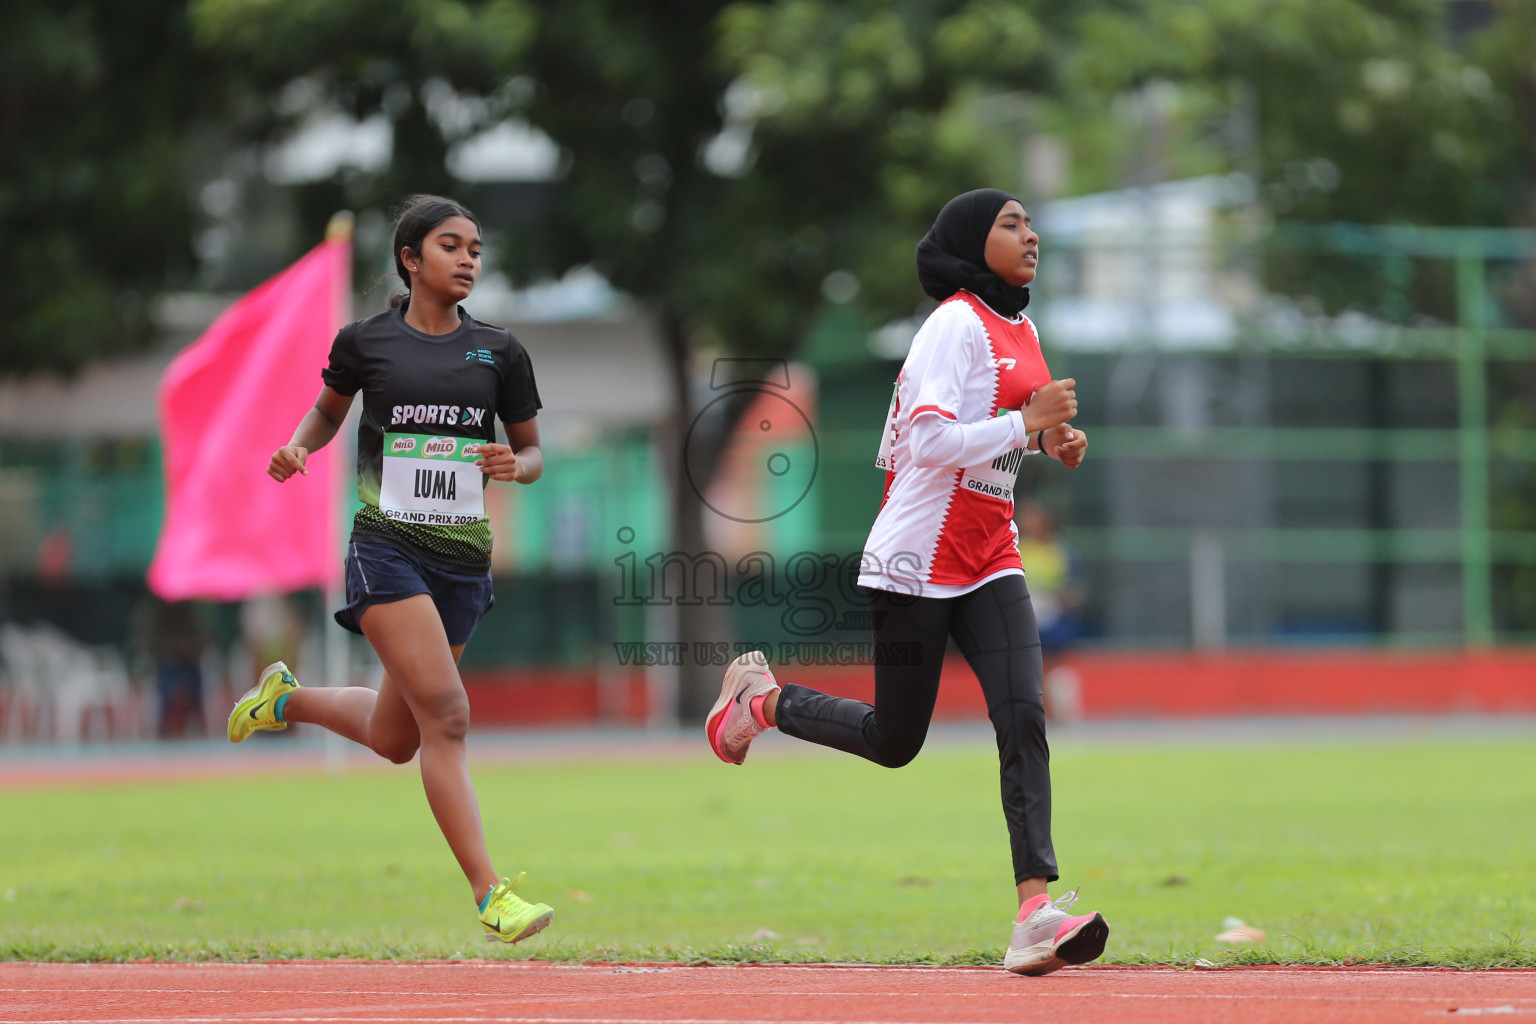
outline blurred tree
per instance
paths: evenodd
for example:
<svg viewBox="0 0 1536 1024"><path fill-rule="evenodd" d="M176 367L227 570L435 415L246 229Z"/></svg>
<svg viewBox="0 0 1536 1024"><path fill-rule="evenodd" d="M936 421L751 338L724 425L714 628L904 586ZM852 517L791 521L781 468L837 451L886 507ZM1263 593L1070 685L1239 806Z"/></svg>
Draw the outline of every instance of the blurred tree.
<svg viewBox="0 0 1536 1024"><path fill-rule="evenodd" d="M68 0L10 0L0 10L0 231L15 249L8 276L12 305L0 347L0 373L77 370L88 359L130 350L149 340L148 298L193 273L193 221L186 173L193 125L198 114L217 105L221 96L219 65L194 51L182 0Z"/></svg>
<svg viewBox="0 0 1536 1024"><path fill-rule="evenodd" d="M533 12L522 0L411 0L385 5L359 0L190 0L196 44L228 66L234 82L225 128L246 144L273 145L314 117L341 114L361 122L382 114L390 123L390 157L381 171L367 174L345 165L327 179L295 185L301 239L318 238L329 217L339 208L387 208L413 192L448 194L469 202L475 197L451 177L444 161L452 144L504 119L522 95L514 76L534 25ZM358 274L367 277L374 267L359 261Z"/></svg>
<svg viewBox="0 0 1536 1024"><path fill-rule="evenodd" d="M1244 0L1140 0L1115 7L1084 4L1072 32L1080 42L1059 61L1056 93L1080 113L1156 82L1174 83L1182 90L1173 102L1195 114L1228 111L1251 120L1245 139L1242 124L1211 124L1201 143L1232 155L1229 163L1255 174L1267 210L1278 216L1377 223L1395 221L1453 224L1504 222L1487 186L1497 136L1507 129L1508 101L1498 93L1486 72L1452 48L1445 5L1439 0L1272 0L1257 6ZM1138 140L1132 145L1153 161L1164 156ZM1144 168L1156 179L1159 167Z"/></svg>
<svg viewBox="0 0 1536 1024"><path fill-rule="evenodd" d="M1073 26L1080 45L1061 65L1049 112L1084 161L1089 188L1167 180L1196 166L1208 172L1241 171L1253 180L1264 216L1294 221L1496 226L1520 221L1510 201L1529 174L1511 143L1521 135L1518 90L1502 87L1474 55L1482 48L1508 52L1521 33L1512 11L1491 20L1464 52L1451 32L1448 6L1438 0L1268 0L1259 14L1244 0L1217 0L1197 5L1180 0L1144 0L1111 10L1087 10ZM1455 319L1454 284L1448 268L1275 253L1266 260L1266 285L1273 292L1310 296L1332 314L1348 308L1402 323L1425 314L1443 321ZM1100 106L1132 116L1093 117Z"/></svg>
<svg viewBox="0 0 1536 1024"><path fill-rule="evenodd" d="M939 125L908 118L907 98L938 88L985 97L980 104L995 155L1032 137L1046 134L1064 145L1070 170L1063 192L1082 193L1212 173L1242 172L1252 179L1264 214L1293 220L1498 225L1536 220L1536 177L1533 173L1532 4L1507 3L1459 50L1445 5L1439 0L1135 0L1109 4L1093 0L903 4L898 17L887 4L780 0L733 5L722 22L725 54L734 69L775 101L758 121L764 139L778 132L835 134L861 110L911 133L913 145L940 147L953 138L954 121ZM1276 282L1321 296L1335 309L1358 299L1361 282L1313 272L1304 279ZM919 183L901 182L905 167L887 169L894 211L904 218L935 168L919 162ZM1018 189L1027 206L1049 196L1030 195L1040 167L1003 165L993 181ZM1417 295L1434 312L1445 314L1453 303L1447 282L1432 282ZM877 52L906 76L884 75L862 53L884 31L889 37Z"/></svg>
<svg viewBox="0 0 1536 1024"><path fill-rule="evenodd" d="M672 370L673 546L688 553L704 550L703 504L691 489L706 486L747 399L710 405L717 418L696 431L686 475L680 466L684 438L709 397L695 394L695 378L711 355L792 356L829 295L843 302L862 292L870 309L911 311L919 298L911 259L915 242L945 198L992 179L982 168L991 154L971 116L970 93L954 70L932 62L921 36L936 23L938 4L916 4L899 13L885 4L802 4L788 26L776 23L773 9L747 3L550 0L539 4L538 29L525 66L536 90L524 114L566 152L570 165L534 223L521 232L513 263L525 278L589 264L647 307L661 330ZM773 77L748 74L757 56L830 37L834 48L792 95ZM686 666L683 675L683 713L701 716L712 699L719 671ZM682 607L678 640L719 640L724 623L710 620L715 609Z"/></svg>
<svg viewBox="0 0 1536 1024"><path fill-rule="evenodd" d="M51 5L20 0L5 6L0 141L7 156L0 220L11 238L35 234L46 217L60 242L23 268L22 307L0 363L7 370L76 366L87 352L112 351L144 338L143 295L190 274L193 218L182 173L196 115L217 110L245 136L272 140L307 113L303 95L360 118L382 111L392 119L394 159L383 173L316 185L305 215L319 221L340 201L367 208L414 190L455 190L442 159L451 143L501 119L533 95L529 113L574 159L546 220L543 244L518 252L525 273L595 261L629 292L676 314L681 335L747 351L792 349L830 272L875 320L910 310L915 296L904 249L948 193L985 180L1020 187L1015 148L1026 130L1053 130L1071 144L1071 191L1233 167L1254 172L1272 214L1313 219L1495 224L1536 219L1532 5L1498 0L1495 19L1456 51L1439 0L1268 0L1257 13L1249 0L1055 0L679 2L413 0L383 7L358 0L191 0L152 0L127 6L96 0ZM1138 95L1166 130L1124 131ZM714 258L728 236L733 259Z"/></svg>

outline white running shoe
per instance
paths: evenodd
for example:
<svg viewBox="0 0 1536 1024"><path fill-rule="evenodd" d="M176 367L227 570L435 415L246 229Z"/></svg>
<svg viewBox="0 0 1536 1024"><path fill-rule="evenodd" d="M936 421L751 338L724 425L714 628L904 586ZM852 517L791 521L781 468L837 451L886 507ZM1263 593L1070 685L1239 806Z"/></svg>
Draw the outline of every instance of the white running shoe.
<svg viewBox="0 0 1536 1024"><path fill-rule="evenodd" d="M1076 889L1052 902L1046 893L1036 896L1025 902L1013 927L1010 945L1004 958L1004 967L1013 973L1032 976L1048 974L1065 966L1088 963L1103 954L1110 928L1099 913L1071 917L1067 912L1078 900Z"/></svg>
<svg viewBox="0 0 1536 1024"><path fill-rule="evenodd" d="M753 716L750 705L754 698L780 689L768 667L765 655L758 651L751 651L737 658L726 669L720 696L711 711L706 723L706 734L712 749L721 760L736 764L743 763L751 741L765 730Z"/></svg>

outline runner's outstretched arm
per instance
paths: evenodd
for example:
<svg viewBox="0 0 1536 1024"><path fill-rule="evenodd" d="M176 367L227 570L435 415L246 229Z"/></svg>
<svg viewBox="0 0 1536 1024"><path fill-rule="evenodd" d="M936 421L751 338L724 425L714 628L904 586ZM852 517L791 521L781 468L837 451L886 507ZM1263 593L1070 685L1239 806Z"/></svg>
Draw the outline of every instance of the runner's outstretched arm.
<svg viewBox="0 0 1536 1024"><path fill-rule="evenodd" d="M275 451L269 463L268 474L281 483L295 473L307 474L306 463L308 454L323 447L335 436L346 416L355 396L344 396L327 386L323 386L314 405L305 415L296 429L289 443Z"/></svg>

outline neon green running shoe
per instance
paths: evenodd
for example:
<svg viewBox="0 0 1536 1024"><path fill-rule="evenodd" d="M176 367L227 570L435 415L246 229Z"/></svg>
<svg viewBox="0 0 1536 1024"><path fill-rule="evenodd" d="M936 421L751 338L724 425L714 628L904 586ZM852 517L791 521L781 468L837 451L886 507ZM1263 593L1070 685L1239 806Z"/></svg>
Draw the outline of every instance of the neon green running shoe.
<svg viewBox="0 0 1536 1024"><path fill-rule="evenodd" d="M480 909L480 920L485 931L485 941L515 943L538 933L552 922L555 910L542 903L529 904L512 891L526 876L526 872L521 872L513 879L502 878L500 882L486 897Z"/></svg>
<svg viewBox="0 0 1536 1024"><path fill-rule="evenodd" d="M260 675L258 684L243 695L230 714L228 724L228 737L231 742L240 743L256 731L279 731L287 729L287 723L277 717L276 708L279 699L297 690L300 686L284 662L278 661L267 667Z"/></svg>

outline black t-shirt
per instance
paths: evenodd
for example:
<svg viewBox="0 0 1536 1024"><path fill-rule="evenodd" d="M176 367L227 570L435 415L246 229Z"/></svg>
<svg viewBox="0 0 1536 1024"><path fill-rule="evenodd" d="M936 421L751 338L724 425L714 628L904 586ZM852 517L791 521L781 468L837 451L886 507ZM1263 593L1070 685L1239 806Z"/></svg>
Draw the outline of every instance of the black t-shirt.
<svg viewBox="0 0 1536 1024"><path fill-rule="evenodd" d="M514 423L532 419L541 406L528 353L507 330L477 322L460 307L460 327L445 335L427 335L407 325L400 307L343 327L333 343L328 366L321 372L324 383L342 396L363 392L363 407L358 432L358 495L363 504L354 521L353 538L406 544L430 561L454 569L481 571L489 566L491 534L484 510L483 490L488 479L474 464L478 442L495 441L495 418Z"/></svg>

